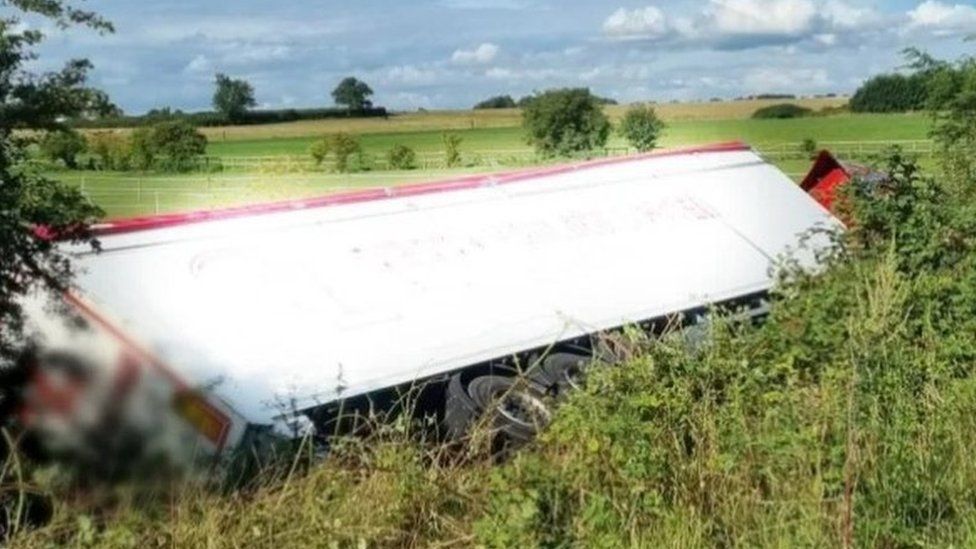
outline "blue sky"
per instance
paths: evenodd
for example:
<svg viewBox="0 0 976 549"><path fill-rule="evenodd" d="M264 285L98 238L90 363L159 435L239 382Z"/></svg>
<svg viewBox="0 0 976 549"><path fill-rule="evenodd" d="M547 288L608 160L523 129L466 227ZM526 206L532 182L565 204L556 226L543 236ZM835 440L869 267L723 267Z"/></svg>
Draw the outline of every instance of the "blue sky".
<svg viewBox="0 0 976 549"><path fill-rule="evenodd" d="M357 75L376 89L376 103L399 109L468 107L487 96L505 93L517 96L552 87L584 86L622 101L703 99L766 92L812 93L851 92L866 76L899 67L902 48L916 45L948 59L976 51L976 42L964 42L962 37L976 32L976 0L698 0L694 1L474 0L357 0L350 2L315 1L201 0L90 0L84 4L113 20L118 32L106 38L80 30L60 31L38 22L48 35L37 68L51 68L72 57L89 57L96 66L92 80L129 113L160 106L193 109L209 108L214 73L219 71L251 80L263 107L305 107L331 104L330 91L342 76Z"/></svg>

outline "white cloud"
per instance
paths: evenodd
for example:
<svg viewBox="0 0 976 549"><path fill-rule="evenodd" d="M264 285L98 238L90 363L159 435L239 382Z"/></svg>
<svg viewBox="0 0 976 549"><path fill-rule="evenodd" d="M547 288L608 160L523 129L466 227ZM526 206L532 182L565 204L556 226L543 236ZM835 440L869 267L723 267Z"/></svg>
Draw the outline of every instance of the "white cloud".
<svg viewBox="0 0 976 549"><path fill-rule="evenodd" d="M670 26L666 16L660 9L654 6L649 6L632 10L620 8L609 16L603 23L603 30L606 35L616 38L630 38L653 39L665 37L670 31Z"/></svg>
<svg viewBox="0 0 976 549"><path fill-rule="evenodd" d="M486 42L481 44L477 48L470 50L459 49L454 52L451 58L452 62L459 64L487 64L495 60L501 48L494 44Z"/></svg>
<svg viewBox="0 0 976 549"><path fill-rule="evenodd" d="M486 71L485 76L491 79L502 80L513 78L514 74L512 70L505 68L494 67Z"/></svg>
<svg viewBox="0 0 976 549"><path fill-rule="evenodd" d="M799 68L793 69L781 67L774 68L759 68L748 71L743 79L743 87L748 91L755 93L790 92L801 89L808 90L829 89L833 84L826 70L822 68Z"/></svg>
<svg viewBox="0 0 976 549"><path fill-rule="evenodd" d="M877 29L885 18L873 9L850 4L843 0L709 0L703 8L690 16L672 16L654 5L631 10L620 8L610 14L602 26L603 34L612 39L627 39L651 41L669 40L675 43L693 46L716 46L722 49L746 48L774 44L785 44L811 40L822 46L831 46L854 41L860 32Z"/></svg>
<svg viewBox="0 0 976 549"><path fill-rule="evenodd" d="M430 84L436 81L438 77L437 72L431 69L417 67L413 65L395 66L386 72L385 78L388 82L412 85Z"/></svg>
<svg viewBox="0 0 976 549"><path fill-rule="evenodd" d="M193 74L209 73L213 71L213 66L209 59L204 54L199 54L192 59L184 68L184 73Z"/></svg>
<svg viewBox="0 0 976 549"><path fill-rule="evenodd" d="M853 6L839 0L828 0L819 10L822 18L834 29L849 30L859 29L879 23L882 18L877 12L870 8Z"/></svg>
<svg viewBox="0 0 976 549"><path fill-rule="evenodd" d="M934 0L927 0L908 13L910 27L924 29L933 31L937 34L947 34L972 31L976 30L976 7L962 4L949 4Z"/></svg>
<svg viewBox="0 0 976 549"><path fill-rule="evenodd" d="M811 0L712 0L705 12L709 26L721 33L729 35L797 35L809 31L816 20L817 8Z"/></svg>

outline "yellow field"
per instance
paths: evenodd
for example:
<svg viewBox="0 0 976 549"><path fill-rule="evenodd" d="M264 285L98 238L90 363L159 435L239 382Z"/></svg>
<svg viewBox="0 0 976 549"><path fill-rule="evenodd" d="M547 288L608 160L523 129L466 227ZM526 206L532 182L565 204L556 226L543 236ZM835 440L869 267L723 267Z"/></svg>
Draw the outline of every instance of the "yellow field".
<svg viewBox="0 0 976 549"><path fill-rule="evenodd" d="M279 124L206 128L202 130L212 141L254 140L276 138L297 138L321 135L340 131L359 134L391 133L448 130L456 130L515 127L521 124L521 111L516 109L473 110L413 112L393 115L386 119L338 119L294 122ZM747 119L758 109L769 105L786 102L796 103L815 110L845 105L847 98L825 98L821 99L780 100L758 100L719 102L660 104L655 106L658 113L665 121L689 121ZM628 107L624 105L606 107L607 114L614 120L620 119Z"/></svg>

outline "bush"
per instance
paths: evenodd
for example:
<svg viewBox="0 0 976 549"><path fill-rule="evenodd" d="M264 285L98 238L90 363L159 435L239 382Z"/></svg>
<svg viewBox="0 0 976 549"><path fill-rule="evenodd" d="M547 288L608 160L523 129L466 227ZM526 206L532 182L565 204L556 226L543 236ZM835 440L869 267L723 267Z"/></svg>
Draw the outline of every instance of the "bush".
<svg viewBox="0 0 976 549"><path fill-rule="evenodd" d="M752 116L753 119L789 119L805 117L811 114L812 110L795 104L787 103L770 106L758 109Z"/></svg>
<svg viewBox="0 0 976 549"><path fill-rule="evenodd" d="M408 170L416 168L416 154L414 150L402 144L397 144L388 152L388 164L391 169L400 170Z"/></svg>
<svg viewBox="0 0 976 549"><path fill-rule="evenodd" d="M43 155L53 162L62 162L66 168L73 169L77 168L77 157L87 149L87 144L85 138L79 133L72 129L66 129L57 131L49 132L43 137L40 143L40 149Z"/></svg>
<svg viewBox="0 0 976 549"><path fill-rule="evenodd" d="M89 152L94 155L97 160L97 168L101 170L112 170L125 171L131 168L131 147L128 139L117 133L110 131L102 131L89 134L86 138Z"/></svg>
<svg viewBox="0 0 976 549"><path fill-rule="evenodd" d="M850 107L853 112L864 112L881 113L904 112L920 110L925 108L928 95L928 78L923 72L911 75L892 74L876 76L864 83L856 92L850 101Z"/></svg>
<svg viewBox="0 0 976 549"><path fill-rule="evenodd" d="M166 169L176 171L185 171L193 169L198 166L200 157L206 153L207 138L188 122L183 121L161 122L153 127L149 140L155 152L162 157L162 166Z"/></svg>
<svg viewBox="0 0 976 549"><path fill-rule="evenodd" d="M335 172L343 173L354 171L360 171L368 166L360 144L356 137L347 133L341 132L331 136L327 136L315 142L310 146L309 153L317 166L321 166L329 156L333 156ZM351 164L351 160L356 161Z"/></svg>
<svg viewBox="0 0 976 549"><path fill-rule="evenodd" d="M129 138L133 165L137 170L146 171L154 167L156 161L157 151L157 146L154 139L153 131L149 128L141 128L134 129Z"/></svg>
<svg viewBox="0 0 976 549"><path fill-rule="evenodd" d="M478 103L474 107L475 110L493 109L509 109L517 107L515 100L509 95L503 95L490 98Z"/></svg>
<svg viewBox="0 0 976 549"><path fill-rule="evenodd" d="M655 148L659 136L665 125L657 116L652 106L638 105L630 108L626 113L619 128L620 134L635 148L641 152L649 151Z"/></svg>
<svg viewBox="0 0 976 549"><path fill-rule="evenodd" d="M459 135L451 133L444 133L442 136L442 141L445 148L445 158L446 166L449 168L457 167L461 162L461 158L460 145L463 140Z"/></svg>
<svg viewBox="0 0 976 549"><path fill-rule="evenodd" d="M587 89L571 89L551 90L534 97L523 110L523 123L529 142L544 156L566 156L591 151L596 148L605 146L611 129L610 123L603 111L599 99Z"/></svg>
<svg viewBox="0 0 976 549"><path fill-rule="evenodd" d="M805 138L800 144L799 150L803 153L812 160L812 159L816 158L818 151L818 144L816 140L812 138Z"/></svg>

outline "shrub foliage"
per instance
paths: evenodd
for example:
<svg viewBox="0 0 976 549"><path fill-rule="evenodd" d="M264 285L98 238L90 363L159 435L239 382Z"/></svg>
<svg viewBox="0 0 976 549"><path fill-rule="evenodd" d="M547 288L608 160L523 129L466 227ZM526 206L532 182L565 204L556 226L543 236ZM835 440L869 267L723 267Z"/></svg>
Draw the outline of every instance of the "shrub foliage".
<svg viewBox="0 0 976 549"><path fill-rule="evenodd" d="M757 119L785 119L800 118L808 116L812 114L812 110L802 106L790 103L784 103L761 108L754 112L752 118Z"/></svg>
<svg viewBox="0 0 976 549"><path fill-rule="evenodd" d="M494 109L509 109L517 107L516 101L509 95L502 95L489 98L476 104L474 107L475 110Z"/></svg>
<svg viewBox="0 0 976 549"><path fill-rule="evenodd" d="M533 145L538 152L546 156L570 156L575 154L589 152L597 148L605 146L611 130L610 122L602 110L601 101L586 88L552 90L539 94L526 104L523 110L523 123L529 143Z"/></svg>
<svg viewBox="0 0 976 549"><path fill-rule="evenodd" d="M619 133L635 148L641 152L649 151L655 148L658 139L665 125L658 117L653 107L645 105L639 105L629 108L620 124Z"/></svg>
<svg viewBox="0 0 976 549"><path fill-rule="evenodd" d="M387 157L389 168L397 170L407 170L416 168L416 154L414 150L402 144L396 144L389 152Z"/></svg>
<svg viewBox="0 0 976 549"><path fill-rule="evenodd" d="M861 86L850 100L850 107L853 112L863 112L884 113L918 111L926 107L928 79L926 75L920 73L911 75L893 74L880 75L870 79Z"/></svg>

